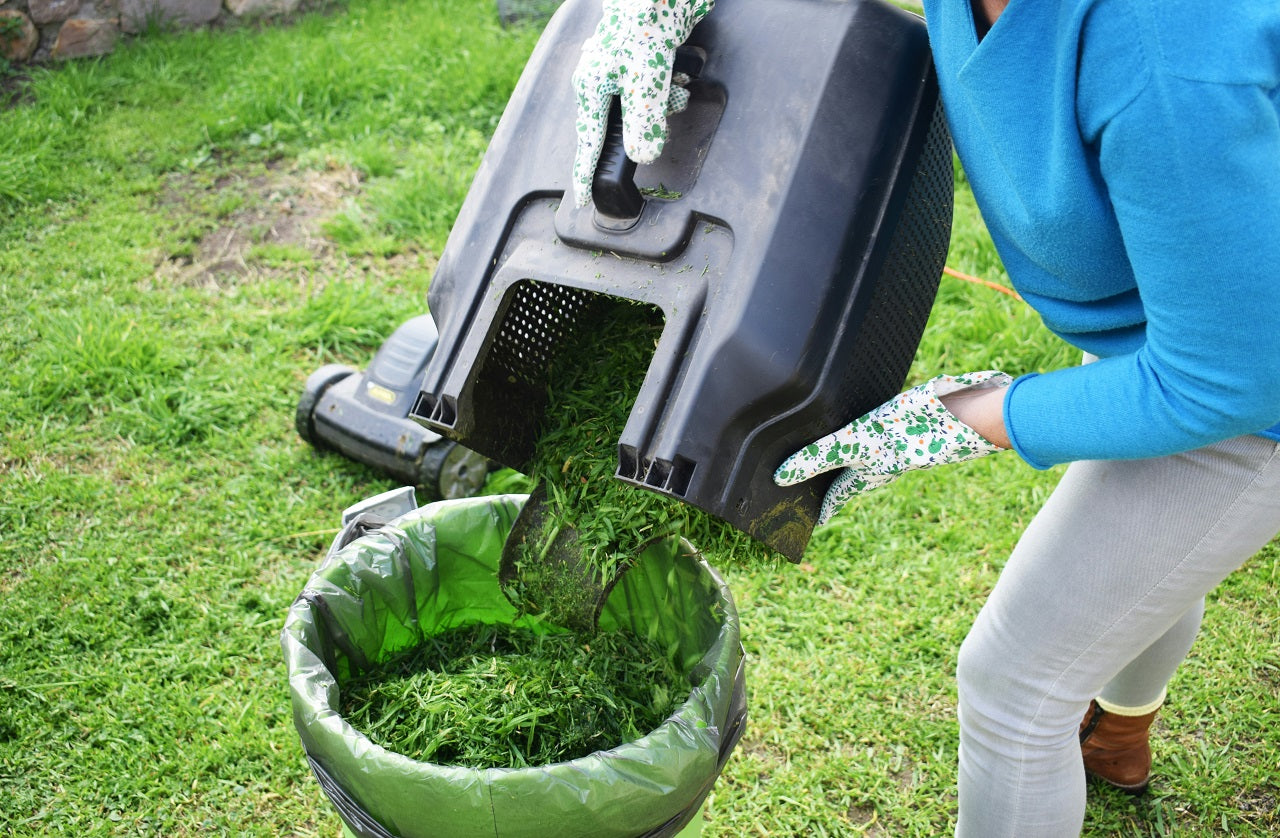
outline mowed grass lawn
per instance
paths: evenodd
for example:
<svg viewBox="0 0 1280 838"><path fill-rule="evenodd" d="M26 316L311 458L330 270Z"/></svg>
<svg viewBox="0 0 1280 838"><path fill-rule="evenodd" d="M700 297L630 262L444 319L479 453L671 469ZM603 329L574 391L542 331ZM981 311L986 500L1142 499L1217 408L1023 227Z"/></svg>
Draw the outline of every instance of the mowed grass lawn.
<svg viewBox="0 0 1280 838"><path fill-rule="evenodd" d="M424 310L433 264L500 112L538 33L533 26L503 30L490 0L357 0L279 26L149 35L103 59L32 70L24 82L6 85L0 117L0 835L338 835L340 822L307 769L292 723L278 638L284 615L334 533L341 508L395 485L367 468L311 449L294 434L293 413L305 376L327 361L361 364L400 322ZM750 727L706 806L704 836L947 835L955 818L955 653L1018 534L1060 474L1034 472L1008 454L909 478L853 503L814 539L803 564L776 568L726 567L741 613L749 667ZM1156 733L1156 782L1142 799L1094 791L1086 835L1262 835L1280 832L1280 551L1273 543L1213 595L1201 641L1177 679ZM997 366L1016 373L1075 364L1077 354L1045 334L1032 311L1007 295L946 278L911 379ZM1007 281L960 176L951 266L966 273Z"/></svg>

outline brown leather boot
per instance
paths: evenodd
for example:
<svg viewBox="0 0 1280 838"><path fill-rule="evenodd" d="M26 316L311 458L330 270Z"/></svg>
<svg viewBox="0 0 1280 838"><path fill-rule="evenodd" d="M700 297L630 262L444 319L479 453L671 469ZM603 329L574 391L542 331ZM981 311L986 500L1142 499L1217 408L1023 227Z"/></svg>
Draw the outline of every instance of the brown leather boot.
<svg viewBox="0 0 1280 838"><path fill-rule="evenodd" d="M1141 794L1147 789L1150 779L1151 755L1149 744L1149 729L1158 711L1154 710L1140 716L1128 716L1106 711L1095 701L1091 702L1080 727L1079 735L1086 772L1121 790L1134 794Z"/></svg>

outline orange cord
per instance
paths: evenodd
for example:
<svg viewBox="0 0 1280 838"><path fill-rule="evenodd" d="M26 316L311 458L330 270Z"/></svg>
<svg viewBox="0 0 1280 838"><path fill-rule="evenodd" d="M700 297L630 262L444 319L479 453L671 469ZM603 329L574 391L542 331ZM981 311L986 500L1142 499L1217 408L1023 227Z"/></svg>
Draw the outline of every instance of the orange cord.
<svg viewBox="0 0 1280 838"><path fill-rule="evenodd" d="M944 274L958 279L983 286L1007 295L1020 301L1023 299L1017 292L1000 284L959 272L949 267L944 266L943 271Z"/></svg>

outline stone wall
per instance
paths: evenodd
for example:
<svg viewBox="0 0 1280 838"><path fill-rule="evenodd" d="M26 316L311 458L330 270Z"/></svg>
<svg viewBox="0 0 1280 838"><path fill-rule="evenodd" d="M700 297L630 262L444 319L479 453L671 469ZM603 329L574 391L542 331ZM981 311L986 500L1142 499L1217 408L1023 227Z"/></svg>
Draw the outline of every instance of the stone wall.
<svg viewBox="0 0 1280 838"><path fill-rule="evenodd" d="M40 62L105 54L111 51L122 36L143 32L152 26L190 28L232 18L280 16L295 11L301 0L0 0L0 56L12 63Z"/></svg>

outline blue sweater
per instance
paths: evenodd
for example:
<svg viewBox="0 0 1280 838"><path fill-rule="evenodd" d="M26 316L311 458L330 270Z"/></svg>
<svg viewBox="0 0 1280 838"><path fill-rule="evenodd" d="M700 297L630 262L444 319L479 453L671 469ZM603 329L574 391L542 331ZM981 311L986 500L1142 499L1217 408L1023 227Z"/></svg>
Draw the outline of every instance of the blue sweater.
<svg viewBox="0 0 1280 838"><path fill-rule="evenodd" d="M1016 451L1036 468L1082 459L1124 459L1166 455L1250 432L1280 440L1280 4L1277 0L1013 0L981 43L976 36L969 0L925 0L926 17L953 140L988 228L1016 288L1056 334L1103 360L1081 367L1017 378L1004 402L1005 421Z"/></svg>

